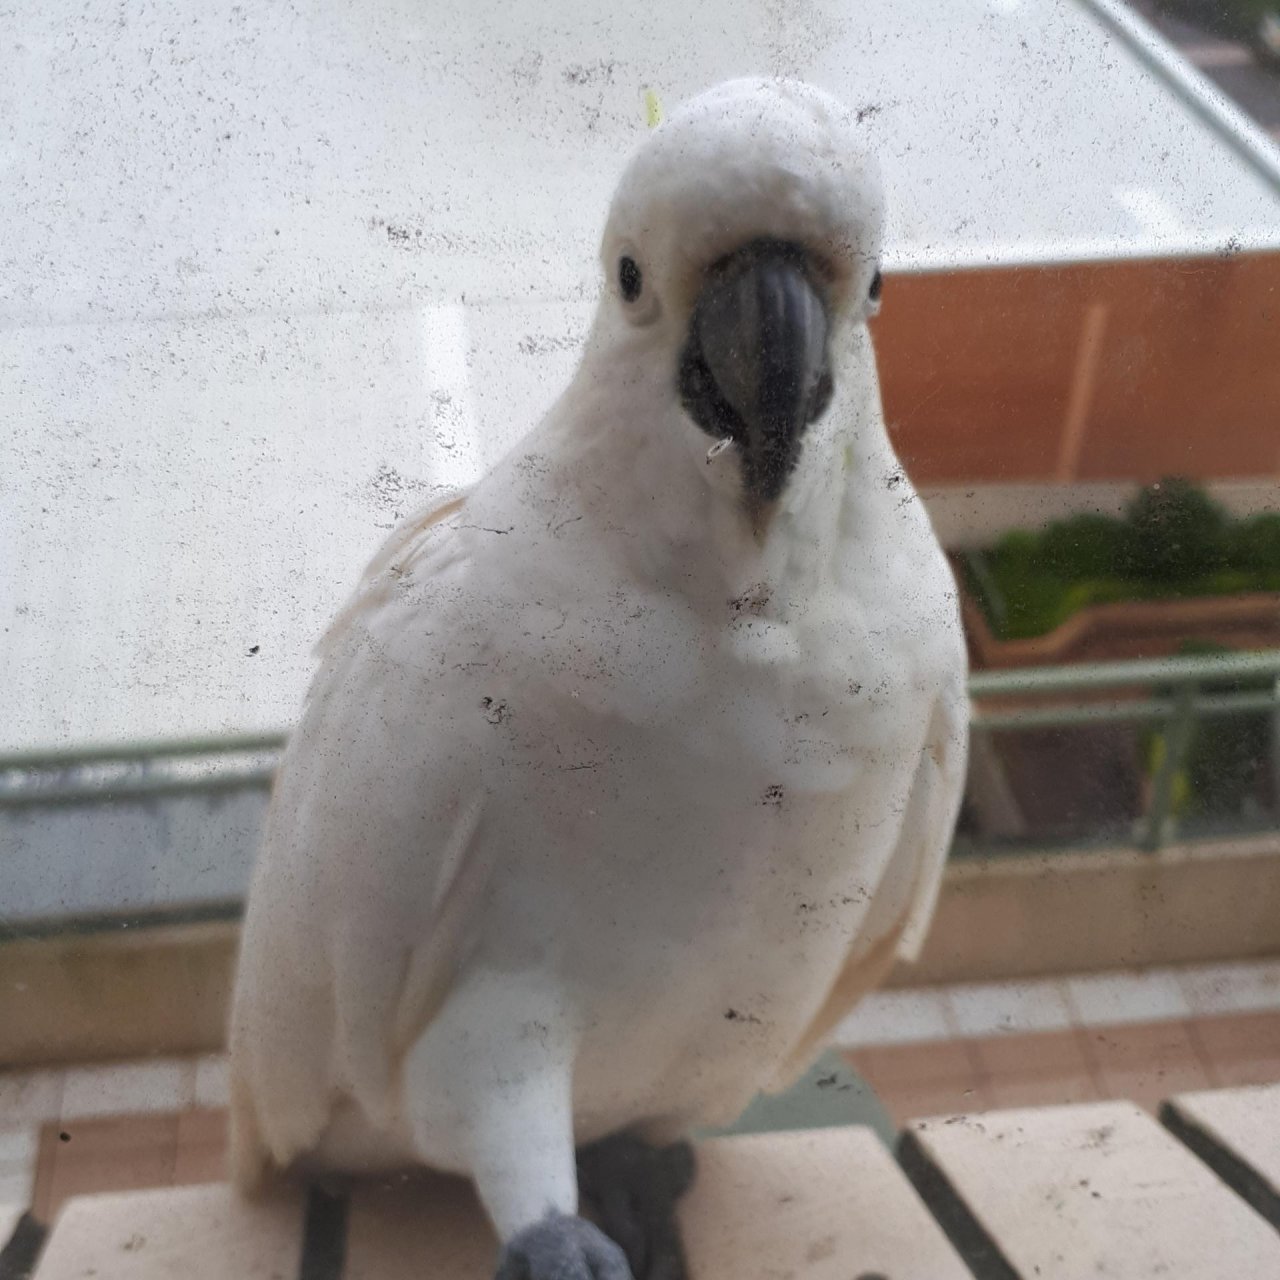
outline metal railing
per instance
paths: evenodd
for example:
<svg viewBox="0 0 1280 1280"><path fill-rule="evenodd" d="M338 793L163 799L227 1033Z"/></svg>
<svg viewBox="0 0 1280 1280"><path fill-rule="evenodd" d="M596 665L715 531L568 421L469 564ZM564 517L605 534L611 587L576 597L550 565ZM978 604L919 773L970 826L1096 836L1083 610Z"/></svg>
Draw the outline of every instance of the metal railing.
<svg viewBox="0 0 1280 1280"><path fill-rule="evenodd" d="M1138 844L1155 850L1169 838L1175 783L1199 722L1219 716L1259 713L1271 716L1269 768L1274 795L1280 800L1280 655L1280 651L977 672L971 678L974 736L1000 732L1063 729L1118 723L1156 726L1163 732L1164 750L1151 784L1151 802L1135 835ZM203 737L25 751L0 755L0 809L110 802L269 787L286 737L284 732ZM1222 684L1256 686L1223 690Z"/></svg>
<svg viewBox="0 0 1280 1280"><path fill-rule="evenodd" d="M284 732L216 735L24 751L0 755L0 810L155 798L245 789L269 789L274 775L277 759L288 738Z"/></svg>
<svg viewBox="0 0 1280 1280"><path fill-rule="evenodd" d="M1156 726L1162 733L1163 749L1151 783L1151 802L1135 830L1136 843L1152 851L1161 847L1173 832L1172 813L1176 779L1184 767L1199 722L1217 717L1264 713L1270 715L1269 768L1272 795L1280 801L1280 651L1260 652L977 672L970 679L970 691L976 705L972 726L975 735L1006 731L1077 728L1119 723ZM1213 687L1244 684L1255 687L1227 689Z"/></svg>

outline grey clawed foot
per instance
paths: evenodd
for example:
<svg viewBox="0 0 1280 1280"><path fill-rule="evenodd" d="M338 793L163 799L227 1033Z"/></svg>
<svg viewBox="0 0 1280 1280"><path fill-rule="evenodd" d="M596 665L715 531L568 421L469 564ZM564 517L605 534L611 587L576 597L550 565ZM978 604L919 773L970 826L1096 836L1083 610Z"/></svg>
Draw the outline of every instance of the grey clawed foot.
<svg viewBox="0 0 1280 1280"><path fill-rule="evenodd" d="M503 1249L494 1280L633 1280L624 1251L596 1226L579 1217L554 1213L516 1234Z"/></svg>
<svg viewBox="0 0 1280 1280"><path fill-rule="evenodd" d="M578 1153L579 1187L585 1211L624 1249L635 1280L686 1280L686 1266L676 1213L677 1202L692 1183L695 1171L693 1151L687 1142L656 1148L627 1133L601 1140Z"/></svg>

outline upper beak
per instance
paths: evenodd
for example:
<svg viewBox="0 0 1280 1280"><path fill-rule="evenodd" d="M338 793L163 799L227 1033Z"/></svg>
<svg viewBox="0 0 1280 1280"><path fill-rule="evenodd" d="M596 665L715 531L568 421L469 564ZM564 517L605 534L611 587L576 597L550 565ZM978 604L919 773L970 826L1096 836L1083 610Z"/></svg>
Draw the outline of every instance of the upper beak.
<svg viewBox="0 0 1280 1280"><path fill-rule="evenodd" d="M799 456L804 429L826 409L832 389L828 350L828 315L823 297L812 282L802 252L787 243L764 242L746 246L717 267L701 291L694 310L681 366L681 388L684 405L703 429L717 436L730 436L742 447L743 485L756 502L771 502L779 496Z"/></svg>

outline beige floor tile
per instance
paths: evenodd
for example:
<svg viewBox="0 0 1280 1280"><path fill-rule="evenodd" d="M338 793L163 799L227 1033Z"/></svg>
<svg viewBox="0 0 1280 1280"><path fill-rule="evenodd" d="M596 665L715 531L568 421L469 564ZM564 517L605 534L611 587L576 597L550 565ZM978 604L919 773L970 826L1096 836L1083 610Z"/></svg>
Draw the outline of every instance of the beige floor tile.
<svg viewBox="0 0 1280 1280"><path fill-rule="evenodd" d="M992 1109L994 1101L987 1085L973 1077L924 1083L898 1085L876 1090L877 1096L895 1124L900 1127L914 1119L976 1113Z"/></svg>
<svg viewBox="0 0 1280 1280"><path fill-rule="evenodd" d="M227 1113L221 1110L196 1110L181 1114L178 1118L177 1142L173 1181L174 1185L186 1185L222 1181L227 1178Z"/></svg>
<svg viewBox="0 0 1280 1280"><path fill-rule="evenodd" d="M184 1110L193 1106L196 1074L195 1061L187 1059L165 1059L160 1060L67 1069L60 1116L65 1119L112 1115Z"/></svg>
<svg viewBox="0 0 1280 1280"><path fill-rule="evenodd" d="M10 1240L22 1216L23 1209L12 1203L0 1201L0 1250Z"/></svg>
<svg viewBox="0 0 1280 1280"><path fill-rule="evenodd" d="M1073 1025L1075 1018L1063 985L1051 979L989 984L959 984L945 989L946 999L959 1032L965 1036L1026 1033L1068 1029Z"/></svg>
<svg viewBox="0 0 1280 1280"><path fill-rule="evenodd" d="M161 1280L289 1280L298 1275L303 1206L297 1193L284 1191L268 1200L251 1204L224 1186L169 1188L139 1194L94 1196L71 1203L46 1246L39 1273L40 1280Z"/></svg>
<svg viewBox="0 0 1280 1280"><path fill-rule="evenodd" d="M38 1126L30 1124L13 1127L0 1127L0 1168L17 1163L29 1163L34 1161L38 1143Z"/></svg>
<svg viewBox="0 0 1280 1280"><path fill-rule="evenodd" d="M1102 1026L1180 1019L1190 1015L1191 1010L1177 973L1169 969L1144 971L1123 971L1071 977L1065 983L1072 1004L1083 1025Z"/></svg>
<svg viewBox="0 0 1280 1280"><path fill-rule="evenodd" d="M227 1058L223 1055L208 1055L197 1059L195 1071L195 1088L194 1103L197 1108L225 1108L229 1102L229 1074Z"/></svg>
<svg viewBox="0 0 1280 1280"><path fill-rule="evenodd" d="M64 1072L60 1070L39 1070L35 1071L0 1072L0 1125L39 1124L59 1116L63 1096Z"/></svg>
<svg viewBox="0 0 1280 1280"><path fill-rule="evenodd" d="M0 1199L0 1250L8 1243L18 1225L24 1210L18 1203Z"/></svg>
<svg viewBox="0 0 1280 1280"><path fill-rule="evenodd" d="M897 1280L959 1280L969 1274L887 1150L869 1128L854 1127L738 1137L708 1142L700 1151L697 1179L679 1209L690 1274L702 1280L738 1280L793 1277L809 1280L848 1280L852 1277L889 1276Z"/></svg>
<svg viewBox="0 0 1280 1280"><path fill-rule="evenodd" d="M947 1040L956 1034L945 999L939 991L927 988L916 990L875 992L863 999L852 1014L842 1022L836 1034L836 1043L846 1046L910 1043Z"/></svg>
<svg viewBox="0 0 1280 1280"><path fill-rule="evenodd" d="M63 1202L72 1196L104 1192L166 1187L172 1184L177 1148L178 1118L175 1114L145 1115L69 1120L45 1126L41 1133L33 1203L37 1216L50 1222Z"/></svg>
<svg viewBox="0 0 1280 1280"><path fill-rule="evenodd" d="M1029 1280L1074 1280L1105 1276L1120 1280L1255 1280L1280 1275L1280 1235L1148 1114L1122 1101L1079 1106L997 1111L966 1124L933 1125L915 1130L914 1140L1007 1259L1011 1273Z"/></svg>
<svg viewBox="0 0 1280 1280"><path fill-rule="evenodd" d="M1280 1011L1195 1019L1191 1025L1192 1032L1207 1057L1214 1083L1222 1087L1280 1083Z"/></svg>
<svg viewBox="0 0 1280 1280"><path fill-rule="evenodd" d="M1178 971L1178 977L1193 1015L1208 1016L1280 1009L1280 960L1243 964L1195 967Z"/></svg>
<svg viewBox="0 0 1280 1280"><path fill-rule="evenodd" d="M992 1105L977 1059L969 1043L958 1039L929 1044L884 1046L849 1051L846 1055L860 1075L866 1080L897 1124L921 1115L951 1114L987 1109Z"/></svg>
<svg viewBox="0 0 1280 1280"><path fill-rule="evenodd" d="M0 1165L0 1206L8 1205L25 1208L31 1204L34 1179L34 1162L8 1165ZM0 1240L0 1248L5 1241Z"/></svg>
<svg viewBox="0 0 1280 1280"><path fill-rule="evenodd" d="M1189 1024L1181 1021L1106 1028L1093 1028L1085 1033L1087 1049L1104 1092L1108 1097L1133 1101L1151 1111L1174 1093L1211 1087L1214 1082Z"/></svg>
<svg viewBox="0 0 1280 1280"><path fill-rule="evenodd" d="M1082 1040L1083 1032L1071 1030L1019 1036L993 1036L973 1040L971 1045L980 1063L987 1090L995 1107L1000 1108L1063 1104L1099 1100L1105 1095Z"/></svg>
<svg viewBox="0 0 1280 1280"><path fill-rule="evenodd" d="M909 1085L974 1076L980 1073L980 1064L968 1042L959 1039L921 1044L878 1046L851 1050L845 1055L877 1091L882 1085Z"/></svg>
<svg viewBox="0 0 1280 1280"><path fill-rule="evenodd" d="M992 1099L993 1109L1002 1109L1066 1105L1103 1100L1104 1094L1094 1077L1089 1072L1064 1072L1055 1074L1009 1076L987 1081L986 1088Z"/></svg>
<svg viewBox="0 0 1280 1280"><path fill-rule="evenodd" d="M990 1077L1021 1076L1081 1072L1089 1074L1091 1063L1080 1030L1067 1030L1014 1036L992 1036L971 1039L970 1044L983 1072Z"/></svg>

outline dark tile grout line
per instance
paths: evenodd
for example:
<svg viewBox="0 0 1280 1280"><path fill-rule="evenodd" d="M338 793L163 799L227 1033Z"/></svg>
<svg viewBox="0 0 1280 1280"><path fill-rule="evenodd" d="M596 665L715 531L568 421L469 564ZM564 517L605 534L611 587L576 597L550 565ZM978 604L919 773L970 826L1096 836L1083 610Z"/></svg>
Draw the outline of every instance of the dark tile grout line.
<svg viewBox="0 0 1280 1280"><path fill-rule="evenodd" d="M1090 1082L1099 1098L1106 1098L1109 1092L1101 1065L1096 1056L1088 1034L1091 1029L1080 1008L1068 982L1060 983L1064 1001L1072 1018L1072 1029L1088 1070Z"/></svg>
<svg viewBox="0 0 1280 1280"><path fill-rule="evenodd" d="M346 1265L349 1198L343 1193L332 1193L314 1185L309 1191L306 1204L298 1280L341 1280Z"/></svg>
<svg viewBox="0 0 1280 1280"><path fill-rule="evenodd" d="M1195 1019L1187 1019L1185 1025L1186 1033L1198 1061L1214 1088L1218 1088L1223 1086L1222 1078L1217 1064L1202 1039Z"/></svg>
<svg viewBox="0 0 1280 1280"><path fill-rule="evenodd" d="M991 1236L965 1203L944 1172L928 1155L916 1135L905 1128L899 1135L895 1153L899 1166L976 1280L1022 1280Z"/></svg>
<svg viewBox="0 0 1280 1280"><path fill-rule="evenodd" d="M991 1080L977 1048L970 1037L961 1037L961 1041L976 1088L989 1097Z"/></svg>
<svg viewBox="0 0 1280 1280"><path fill-rule="evenodd" d="M1173 1102L1167 1101L1160 1106L1158 1117L1166 1129L1205 1164L1212 1172L1273 1226L1280 1230L1280 1192L1252 1167L1222 1144L1216 1137L1183 1112Z"/></svg>
<svg viewBox="0 0 1280 1280"><path fill-rule="evenodd" d="M1224 1078L1221 1067L1205 1043L1199 1025L1209 1022L1227 1022L1253 1015L1270 1015L1280 1018L1280 1011L1266 1010L1239 1010L1138 1022L1027 1031L1007 1033L1009 1041L1061 1034L1068 1030L1080 1049L1090 1084L1100 1101L1119 1097L1108 1083L1107 1074L1091 1038L1105 1038L1110 1032L1120 1038L1133 1029L1169 1028L1184 1036L1208 1088L1231 1087L1231 1082ZM861 1052L888 1049L926 1052L930 1045L953 1043L961 1046L969 1071L969 1080L980 1097L999 1089L1001 1075L987 1070L977 1043L992 1037L956 1035L948 1041L937 1040L846 1047L842 1050L860 1071L858 1056ZM882 1081L879 1086L868 1072L872 1087L890 1094L893 1090ZM995 1096L990 1096L985 1109L998 1109ZM1046 1071L1034 1073L1050 1080L1054 1073ZM1160 1074L1158 1064L1153 1064L1153 1070ZM1276 1078L1280 1079L1279 1061ZM949 1083L945 1077L939 1083Z"/></svg>
<svg viewBox="0 0 1280 1280"><path fill-rule="evenodd" d="M48 1234L48 1228L29 1211L20 1217L9 1239L0 1249L0 1280L28 1280L34 1271Z"/></svg>

